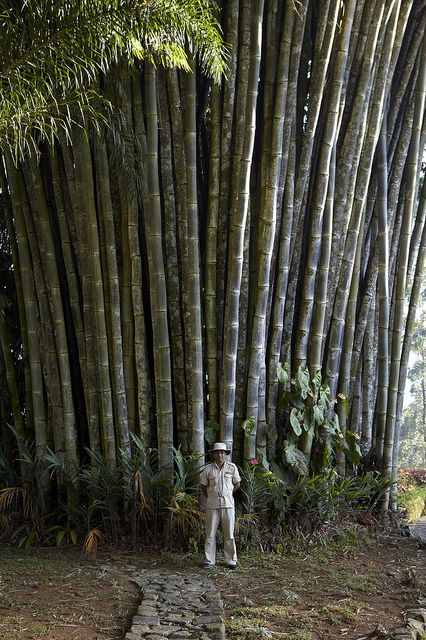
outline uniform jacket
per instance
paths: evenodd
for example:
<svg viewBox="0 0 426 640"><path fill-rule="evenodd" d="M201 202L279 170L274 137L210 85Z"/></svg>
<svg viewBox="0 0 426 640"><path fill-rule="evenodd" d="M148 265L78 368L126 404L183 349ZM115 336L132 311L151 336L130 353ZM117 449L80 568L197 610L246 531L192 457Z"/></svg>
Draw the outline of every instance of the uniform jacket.
<svg viewBox="0 0 426 640"><path fill-rule="evenodd" d="M233 488L234 484L239 483L241 480L238 470L235 464L225 461L221 469L214 462L206 465L201 473L200 479L200 483L207 487L207 494L206 509L227 508L234 508Z"/></svg>

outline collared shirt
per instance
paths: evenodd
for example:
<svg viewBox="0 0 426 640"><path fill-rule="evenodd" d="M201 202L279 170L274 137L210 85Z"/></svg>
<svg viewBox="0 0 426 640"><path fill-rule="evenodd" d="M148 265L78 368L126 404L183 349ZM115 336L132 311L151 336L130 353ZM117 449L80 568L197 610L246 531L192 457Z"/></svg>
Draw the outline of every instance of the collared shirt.
<svg viewBox="0 0 426 640"><path fill-rule="evenodd" d="M225 508L234 508L233 490L234 484L239 483L241 480L238 470L235 464L225 461L220 469L215 462L206 465L201 473L200 482L202 485L207 486L207 496L206 509Z"/></svg>

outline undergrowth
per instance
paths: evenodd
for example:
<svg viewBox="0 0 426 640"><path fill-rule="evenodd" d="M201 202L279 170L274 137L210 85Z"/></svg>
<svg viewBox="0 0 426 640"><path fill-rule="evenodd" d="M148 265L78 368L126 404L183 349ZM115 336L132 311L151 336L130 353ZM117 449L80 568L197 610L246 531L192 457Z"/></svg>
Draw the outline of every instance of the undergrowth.
<svg viewBox="0 0 426 640"><path fill-rule="evenodd" d="M35 456L34 449L25 442L19 440L20 464L24 471L21 480L0 463L0 539L24 549L44 545L83 545L84 552L94 555L103 544L125 545L137 548L159 542L166 549L198 550L204 537L204 514L199 505L198 477L200 469L200 457L184 454L178 449L173 449L175 471L172 480L159 469L157 450L146 447L134 434L132 455L121 451L117 467L111 469L100 454L87 450L87 463L80 468L66 469L62 460L50 450L41 458ZM350 536L357 521L363 524L376 524L375 515L381 498L390 486L389 478L371 472L341 480L333 470L312 476L280 477L254 460L241 469L242 484L236 500L236 535L239 546L264 551L276 550L287 544L288 539L305 541L311 537L325 546L330 541L335 542L346 528L345 535Z"/></svg>
<svg viewBox="0 0 426 640"><path fill-rule="evenodd" d="M417 520L424 514L426 513L426 486L415 486L410 488L404 493L403 493L398 496L398 504L404 510L406 521L411 522Z"/></svg>

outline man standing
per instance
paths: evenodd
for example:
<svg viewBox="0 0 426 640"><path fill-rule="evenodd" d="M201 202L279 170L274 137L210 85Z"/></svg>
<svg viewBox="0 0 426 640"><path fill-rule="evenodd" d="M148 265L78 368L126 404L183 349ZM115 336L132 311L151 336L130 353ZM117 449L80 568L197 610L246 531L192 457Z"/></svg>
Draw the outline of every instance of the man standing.
<svg viewBox="0 0 426 640"><path fill-rule="evenodd" d="M216 533L220 523L224 541L224 555L226 564L231 569L235 569L237 564L237 554L234 536L235 514L233 494L237 491L240 486L241 479L236 465L226 461L226 456L230 452L225 443L216 442L210 451L213 456L213 462L206 465L201 473L200 480L202 493L207 497L206 504L206 518L205 561L202 566L206 568L214 567L216 560Z"/></svg>

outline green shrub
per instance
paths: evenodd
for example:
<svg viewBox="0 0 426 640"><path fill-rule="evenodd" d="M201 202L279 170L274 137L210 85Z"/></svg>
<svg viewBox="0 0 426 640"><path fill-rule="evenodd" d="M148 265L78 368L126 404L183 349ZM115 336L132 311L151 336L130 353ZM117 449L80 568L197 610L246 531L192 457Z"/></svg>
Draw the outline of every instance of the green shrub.
<svg viewBox="0 0 426 640"><path fill-rule="evenodd" d="M302 529L307 533L312 532L330 523L338 523L360 511L374 512L384 493L389 487L391 482L390 478L371 472L341 480L335 471L311 476L300 476L291 481L279 479L270 471L263 468L256 459L242 469L241 501L237 506L237 526L239 538L244 544L257 544L260 539L263 546L268 546L268 540L272 543L282 531Z"/></svg>
<svg viewBox="0 0 426 640"><path fill-rule="evenodd" d="M426 486L418 487L409 489L404 493L398 495L398 504L405 512L406 519L410 522L419 519L426 511Z"/></svg>
<svg viewBox="0 0 426 640"><path fill-rule="evenodd" d="M168 546L187 547L191 538L200 541L203 525L203 515L198 507L198 475L200 463L199 456L184 456L179 449L173 449L175 471L172 484L159 467L157 451L144 445L136 435L132 434L132 454L121 451L116 467L111 467L100 454L87 449L87 463L72 470L73 477L67 472L61 459L50 449L44 456L36 457L34 449L19 439L20 460L25 466L25 478L16 477L16 486L0 485L0 537L24 548L46 544L74 544L84 541L84 548L93 553L99 540L117 544L129 538L134 548L141 540L145 542L160 541ZM66 501L67 491L76 484L79 489L74 501ZM4 467L4 458L0 449L0 481ZM46 508L45 494L50 507L57 493L52 511ZM42 491L47 483L47 492Z"/></svg>

